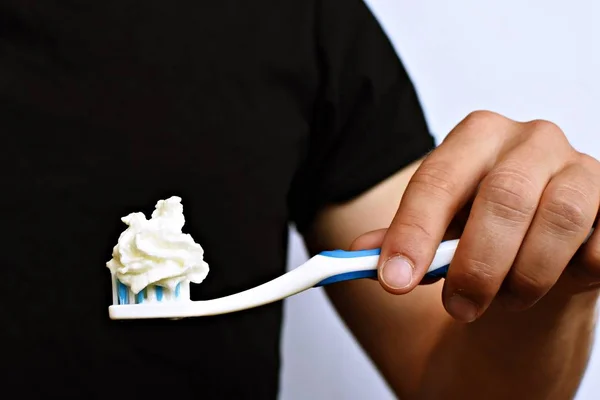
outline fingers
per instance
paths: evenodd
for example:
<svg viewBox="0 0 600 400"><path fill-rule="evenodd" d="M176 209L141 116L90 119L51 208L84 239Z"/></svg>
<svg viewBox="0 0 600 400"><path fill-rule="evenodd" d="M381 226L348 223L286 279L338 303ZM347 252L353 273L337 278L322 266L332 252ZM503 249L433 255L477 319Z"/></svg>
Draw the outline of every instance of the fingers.
<svg viewBox="0 0 600 400"><path fill-rule="evenodd" d="M527 234L512 268L505 280L502 290L503 304L512 310L521 310L531 307L552 288L559 279L565 268L581 246L591 229L599 206L600 182L582 166L578 164L572 164L555 176L546 187L531 227Z"/></svg>
<svg viewBox="0 0 600 400"><path fill-rule="evenodd" d="M382 245L381 266L379 272L379 279L383 287L391 293L400 294L409 292L420 282L430 264L447 228L454 216L474 193L481 179L494 164L506 138L515 128L511 121L492 113L475 113L468 117L457 126L437 149L427 157L415 173L408 185L396 215L388 230Z"/></svg>
<svg viewBox="0 0 600 400"><path fill-rule="evenodd" d="M443 292L443 301L448 313L456 319L465 322L473 321L486 310L498 292L518 253L522 242L534 218L538 204L546 186L552 177L562 168L570 150L564 150L561 154L550 140L542 140L536 135L526 135L523 142L505 155L482 181L458 247L448 272ZM554 153L550 158L548 151L554 148Z"/></svg>
<svg viewBox="0 0 600 400"><path fill-rule="evenodd" d="M575 152L560 129L552 123L541 121L519 123L495 114L478 112L471 115L461 122L438 148L427 157L409 182L395 217L386 233L380 232L363 242L373 244L383 238L379 276L380 284L389 292L399 294L407 293L420 283L456 213L474 198L467 222L446 279L443 292L443 302L450 315L459 320L472 321L484 312L500 291L506 304L515 309L527 308L534 304L555 285L574 256L578 255L580 280L589 286L600 287L600 228L582 245L600 209L600 163L592 158Z"/></svg>
<svg viewBox="0 0 600 400"><path fill-rule="evenodd" d="M585 244L580 247L576 257L576 263L569 268L570 275L574 278L581 287L594 288L600 286L600 227L598 226L600 202L597 198L592 198L590 201L597 207L592 211L596 213L595 222L595 228ZM581 154L582 161L581 165L585 167L596 190L600 190L600 162L597 160L585 154ZM596 197L600 196L596 191Z"/></svg>

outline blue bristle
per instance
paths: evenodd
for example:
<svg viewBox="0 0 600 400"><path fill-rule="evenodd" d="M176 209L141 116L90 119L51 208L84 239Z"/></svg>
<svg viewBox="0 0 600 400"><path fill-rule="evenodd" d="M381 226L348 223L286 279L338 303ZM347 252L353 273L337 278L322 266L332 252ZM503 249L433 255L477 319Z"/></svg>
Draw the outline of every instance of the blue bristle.
<svg viewBox="0 0 600 400"><path fill-rule="evenodd" d="M128 289L125 285L118 281L117 280L118 296L118 303L121 304L128 304Z"/></svg>
<svg viewBox="0 0 600 400"><path fill-rule="evenodd" d="M142 289L136 296L136 304L140 304L143 303L144 299L144 297L146 289Z"/></svg>

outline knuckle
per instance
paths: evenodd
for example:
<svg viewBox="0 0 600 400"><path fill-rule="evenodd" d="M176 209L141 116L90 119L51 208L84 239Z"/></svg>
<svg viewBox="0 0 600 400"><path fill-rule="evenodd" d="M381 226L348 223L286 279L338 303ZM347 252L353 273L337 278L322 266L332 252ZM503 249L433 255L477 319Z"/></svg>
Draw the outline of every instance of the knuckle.
<svg viewBox="0 0 600 400"><path fill-rule="evenodd" d="M418 237L422 238L426 240L433 240L433 235L427 227L427 225L422 217L418 215L411 213L405 214L405 219L398 221L394 223L394 229L397 231L401 231L407 234L411 237Z"/></svg>
<svg viewBox="0 0 600 400"><path fill-rule="evenodd" d="M544 120L535 120L524 123L524 129L521 130L521 139L525 145L526 143L532 151L542 152L547 155L551 154L554 159L562 160L563 162L572 161L576 158L576 150L572 147L563 131L559 126L552 122Z"/></svg>
<svg viewBox="0 0 600 400"><path fill-rule="evenodd" d="M494 112L486 110L477 110L470 113L465 117L464 122L471 125L482 126L489 126L494 125L500 121L506 120L506 118Z"/></svg>
<svg viewBox="0 0 600 400"><path fill-rule="evenodd" d="M594 216L586 211L590 203L589 197L583 189L571 184L561 186L551 190L547 197L548 199L541 204L540 211L540 215L545 224L545 228L549 230L553 235L570 237L577 234L586 229L588 225L591 225Z"/></svg>
<svg viewBox="0 0 600 400"><path fill-rule="evenodd" d="M436 161L425 161L413 176L410 183L413 187L426 193L429 195L432 194L445 198L453 196L457 185L453 177L452 166L448 163Z"/></svg>
<svg viewBox="0 0 600 400"><path fill-rule="evenodd" d="M513 166L500 168L489 173L482 185L479 196L488 212L502 220L512 223L521 223L529 220L537 207L537 197L531 188L533 187L532 181L522 167Z"/></svg>
<svg viewBox="0 0 600 400"><path fill-rule="evenodd" d="M550 121L545 120L541 119L537 119L528 122L525 124L528 129L527 132L533 137L537 139L547 141L549 137L555 139L559 138L561 139L566 138L561 128L556 124Z"/></svg>
<svg viewBox="0 0 600 400"><path fill-rule="evenodd" d="M529 304L544 296L547 291L549 290L553 283L541 276L537 276L534 274L522 272L518 270L512 270L507 282L508 292L512 298L520 300L520 304Z"/></svg>
<svg viewBox="0 0 600 400"><path fill-rule="evenodd" d="M578 159L583 166L587 166L591 167L596 170L600 168L600 161L597 159L593 157L588 154L581 152L576 152L576 157L577 155Z"/></svg>
<svg viewBox="0 0 600 400"><path fill-rule="evenodd" d="M597 159L587 154L579 152L576 152L575 157L575 162L579 165L585 170L590 181L594 188L598 189L596 182L600 181L600 161Z"/></svg>
<svg viewBox="0 0 600 400"><path fill-rule="evenodd" d="M465 130L457 130L464 134L471 133L474 139L479 139L484 131L486 135L497 133L498 130L496 128L500 125L504 125L510 120L499 114L485 110L478 110L470 113L464 118L460 125L466 128Z"/></svg>

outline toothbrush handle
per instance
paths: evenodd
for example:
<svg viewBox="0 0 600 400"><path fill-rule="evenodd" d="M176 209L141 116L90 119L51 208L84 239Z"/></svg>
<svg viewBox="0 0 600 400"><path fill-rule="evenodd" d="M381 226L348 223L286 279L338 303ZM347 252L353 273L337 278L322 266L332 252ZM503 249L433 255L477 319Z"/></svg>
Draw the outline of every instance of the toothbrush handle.
<svg viewBox="0 0 600 400"><path fill-rule="evenodd" d="M446 241L441 243L427 272L424 278L440 278L445 277L450 263L453 257L459 241L459 239ZM314 286L322 286L342 281L367 278L373 279L377 278L377 265L371 262L370 265L365 265L365 268L337 274L323 280ZM380 249L372 249L368 250L348 251L341 250L325 251L318 254L321 256L337 259L357 259L362 258L372 260L374 256L380 256Z"/></svg>
<svg viewBox="0 0 600 400"><path fill-rule="evenodd" d="M326 257L340 261L344 259L347 261L353 260L356 262L348 262L348 270L343 272L338 272L319 282L315 286L322 286L342 281L366 278L376 279L378 260L381 249L371 249L369 250L350 251L338 250L320 252L319 256ZM459 242L459 238L442 242L439 247L429 268L424 278L445 278L449 267ZM594 226L584 241L586 242L594 231ZM356 268L357 261L361 266Z"/></svg>

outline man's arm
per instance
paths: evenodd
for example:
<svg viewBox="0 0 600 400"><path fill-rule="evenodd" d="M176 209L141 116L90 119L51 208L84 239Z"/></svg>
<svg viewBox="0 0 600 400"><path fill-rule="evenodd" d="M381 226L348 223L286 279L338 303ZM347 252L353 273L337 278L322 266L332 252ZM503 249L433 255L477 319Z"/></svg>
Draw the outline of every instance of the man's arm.
<svg viewBox="0 0 600 400"><path fill-rule="evenodd" d="M327 292L338 312L394 390L403 399L507 399L570 399L578 387L590 354L597 290L568 296L561 294L560 285L530 309L519 313L509 312L494 305L478 320L470 324L458 323L446 313L441 301L442 282L417 288L409 293L399 296L387 293L377 281L359 280L328 286ZM312 254L325 249L351 248L355 239L367 232L388 227L397 211L402 194L417 166L417 162L359 197L345 204L328 207L321 212L304 238ZM353 245L362 248L364 241Z"/></svg>

